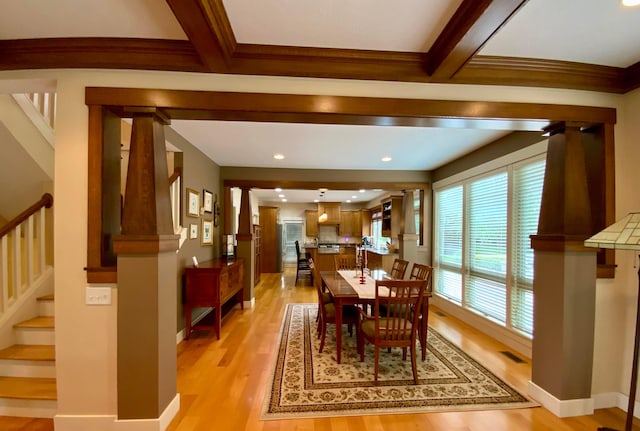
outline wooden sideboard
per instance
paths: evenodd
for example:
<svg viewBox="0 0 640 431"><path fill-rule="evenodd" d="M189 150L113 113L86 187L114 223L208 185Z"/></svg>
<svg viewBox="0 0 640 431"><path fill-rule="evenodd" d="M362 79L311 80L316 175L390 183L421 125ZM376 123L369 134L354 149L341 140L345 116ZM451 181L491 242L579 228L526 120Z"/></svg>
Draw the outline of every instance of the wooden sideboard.
<svg viewBox="0 0 640 431"><path fill-rule="evenodd" d="M222 312L222 305L235 296L243 310L244 280L243 258L234 259L216 259L199 263L198 267L185 268L185 295L184 299L185 309L185 339L189 339L191 330L196 329L214 329L219 340ZM192 310L197 307L214 307L214 325L199 324L192 328Z"/></svg>

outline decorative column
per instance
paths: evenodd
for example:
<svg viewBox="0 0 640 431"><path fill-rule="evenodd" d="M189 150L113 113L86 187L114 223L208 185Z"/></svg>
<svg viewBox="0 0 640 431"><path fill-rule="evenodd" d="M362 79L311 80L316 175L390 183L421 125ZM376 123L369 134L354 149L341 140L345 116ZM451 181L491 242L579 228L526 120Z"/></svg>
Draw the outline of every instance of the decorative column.
<svg viewBox="0 0 640 431"><path fill-rule="evenodd" d="M118 419L157 419L168 409L178 409L179 397L176 393L176 293L178 236L173 233L164 132L163 126L168 123L160 113L153 108L134 111L130 153L122 220L121 234L114 237L114 250L117 255L118 276L117 387Z"/></svg>
<svg viewBox="0 0 640 431"><path fill-rule="evenodd" d="M418 262L417 243L419 236L416 232L414 217L414 198L413 191L409 191L403 190L402 213L403 221L400 225L400 233L398 237L400 245L399 254L400 259L406 260L410 262Z"/></svg>
<svg viewBox="0 0 640 431"><path fill-rule="evenodd" d="M237 255L244 259L244 305L252 308L254 304L254 298L253 289L254 285L255 245L253 240L252 227L252 215L249 192L251 190L247 188L242 188L241 201L239 214L237 240Z"/></svg>
<svg viewBox="0 0 640 431"><path fill-rule="evenodd" d="M552 130L548 145L545 175L538 230L538 234L531 237L534 251L534 330L532 364L532 380L529 390L532 395L558 416L590 414L593 410L591 391L594 335L596 256L594 249L584 247L583 241L592 234L591 209L585 161L585 139L578 125L562 124Z"/></svg>

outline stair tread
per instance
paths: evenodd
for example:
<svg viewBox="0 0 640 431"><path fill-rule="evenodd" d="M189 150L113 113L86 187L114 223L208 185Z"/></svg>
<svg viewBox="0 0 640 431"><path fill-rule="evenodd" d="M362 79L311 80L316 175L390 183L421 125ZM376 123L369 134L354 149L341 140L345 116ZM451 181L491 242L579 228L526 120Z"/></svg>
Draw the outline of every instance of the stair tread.
<svg viewBox="0 0 640 431"><path fill-rule="evenodd" d="M0 350L0 359L11 360L49 361L55 361L55 347L52 345L28 345L16 344Z"/></svg>
<svg viewBox="0 0 640 431"><path fill-rule="evenodd" d="M54 316L39 316L37 317L20 322L14 325L15 328L55 328L54 321Z"/></svg>
<svg viewBox="0 0 640 431"><path fill-rule="evenodd" d="M54 294L49 294L47 295L41 296L37 298L37 301L53 301L54 299Z"/></svg>
<svg viewBox="0 0 640 431"><path fill-rule="evenodd" d="M33 400L57 400L56 378L38 378L16 377L8 377L0 376L0 398L32 399Z"/></svg>

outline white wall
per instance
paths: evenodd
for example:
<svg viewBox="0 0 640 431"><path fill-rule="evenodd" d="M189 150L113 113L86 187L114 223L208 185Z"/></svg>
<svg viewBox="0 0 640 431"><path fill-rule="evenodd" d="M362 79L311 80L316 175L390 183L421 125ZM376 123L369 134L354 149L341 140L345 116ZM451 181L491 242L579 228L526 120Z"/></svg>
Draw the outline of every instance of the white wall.
<svg viewBox="0 0 640 431"><path fill-rule="evenodd" d="M638 182L638 171L635 165L639 158L636 142L640 132L638 128L640 107L640 95L637 91L622 100L621 96L580 91L570 91L553 89L490 87L369 81L188 74L169 72L119 71L51 71L36 71L0 72L0 79L48 78L58 80L58 100L55 165L56 310L57 366L59 401L59 415L86 424L85 429L106 429L95 425L104 421L103 415L114 415L116 411L116 296L111 307L91 307L84 305L86 252L87 188L87 109L84 103L84 86L105 86L284 93L349 95L354 96L529 102L621 107L624 101L624 115L620 115L616 144L618 207L620 216L627 210L640 208L637 196L633 189ZM594 366L601 366L594 380L594 392L626 392L626 374L622 375L629 367L629 359L618 354L630 351L636 280L631 259L618 252L619 277L614 280L598 283L597 330ZM60 421L56 427L57 431L72 430ZM64 415L87 415L78 418Z"/></svg>

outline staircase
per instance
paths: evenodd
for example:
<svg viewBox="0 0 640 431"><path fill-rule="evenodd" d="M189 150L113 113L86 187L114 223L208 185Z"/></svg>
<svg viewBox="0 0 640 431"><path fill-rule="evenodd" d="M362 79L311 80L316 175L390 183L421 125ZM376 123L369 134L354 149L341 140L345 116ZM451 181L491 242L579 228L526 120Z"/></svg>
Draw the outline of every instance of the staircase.
<svg viewBox="0 0 640 431"><path fill-rule="evenodd" d="M53 417L57 409L57 398L55 372L54 317L53 295L47 295L38 298L38 316L15 324L13 329L17 343L4 349L0 350L0 415L31 417Z"/></svg>

